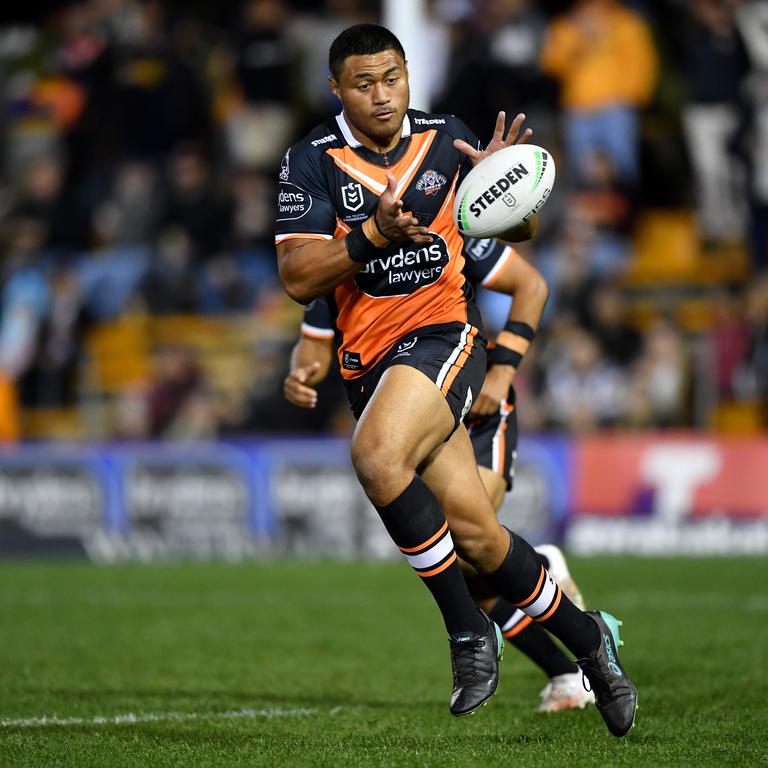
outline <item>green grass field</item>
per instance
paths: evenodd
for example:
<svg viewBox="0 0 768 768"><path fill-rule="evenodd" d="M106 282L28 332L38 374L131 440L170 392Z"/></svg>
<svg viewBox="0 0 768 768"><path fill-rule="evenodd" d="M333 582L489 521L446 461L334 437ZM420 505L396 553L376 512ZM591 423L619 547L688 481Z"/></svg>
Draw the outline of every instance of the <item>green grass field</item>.
<svg viewBox="0 0 768 768"><path fill-rule="evenodd" d="M46 766L441 766L634 766L768 765L768 563L765 559L657 560L572 560L572 569L591 605L610 609L625 621L623 659L639 690L640 708L636 727L625 740L609 736L595 709L541 716L533 711L545 677L513 649L507 648L500 688L490 705L473 717L454 719L448 714L450 667L447 643L435 608L419 581L404 564L275 563L98 567L84 564L0 564L0 766Z"/></svg>

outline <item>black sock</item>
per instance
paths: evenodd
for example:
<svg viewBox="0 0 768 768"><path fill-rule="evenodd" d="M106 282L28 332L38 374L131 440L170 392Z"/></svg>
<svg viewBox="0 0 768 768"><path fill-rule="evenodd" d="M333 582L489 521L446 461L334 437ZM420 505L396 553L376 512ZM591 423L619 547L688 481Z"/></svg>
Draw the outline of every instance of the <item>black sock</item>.
<svg viewBox="0 0 768 768"><path fill-rule="evenodd" d="M451 635L463 632L486 633L487 624L471 598L459 565L445 517L437 499L427 485L417 475L397 498L386 506L377 508L383 522L392 539L431 592L443 616L446 628Z"/></svg>
<svg viewBox="0 0 768 768"><path fill-rule="evenodd" d="M502 595L563 642L568 649L578 657L588 656L599 644L599 630L596 623L569 600L541 564L538 553L522 538L510 530L510 548L502 564L489 578Z"/></svg>
<svg viewBox="0 0 768 768"><path fill-rule="evenodd" d="M578 671L577 664L570 660L545 630L512 604L503 598L498 598L488 616L499 625L505 638L514 646L527 656L550 677Z"/></svg>

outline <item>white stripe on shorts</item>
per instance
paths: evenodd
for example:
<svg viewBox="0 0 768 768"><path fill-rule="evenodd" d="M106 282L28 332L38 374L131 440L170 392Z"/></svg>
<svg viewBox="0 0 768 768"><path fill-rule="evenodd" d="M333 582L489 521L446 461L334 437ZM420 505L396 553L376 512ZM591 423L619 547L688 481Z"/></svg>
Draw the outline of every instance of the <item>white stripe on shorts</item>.
<svg viewBox="0 0 768 768"><path fill-rule="evenodd" d="M499 447L499 439L505 430L506 422L506 417L511 410L507 404L506 400L501 400L499 410L500 420L496 430L492 439L492 470L496 473L500 474L502 469L503 458L500 454Z"/></svg>
<svg viewBox="0 0 768 768"><path fill-rule="evenodd" d="M464 329L462 330L459 342L443 365L436 381L436 385L440 390L452 366L458 358L466 344L468 334L471 329L470 324L465 324Z"/></svg>
<svg viewBox="0 0 768 768"><path fill-rule="evenodd" d="M416 555L405 555L406 559L411 566L416 569L423 569L437 564L453 551L453 544L450 532L447 532L445 536L424 552Z"/></svg>

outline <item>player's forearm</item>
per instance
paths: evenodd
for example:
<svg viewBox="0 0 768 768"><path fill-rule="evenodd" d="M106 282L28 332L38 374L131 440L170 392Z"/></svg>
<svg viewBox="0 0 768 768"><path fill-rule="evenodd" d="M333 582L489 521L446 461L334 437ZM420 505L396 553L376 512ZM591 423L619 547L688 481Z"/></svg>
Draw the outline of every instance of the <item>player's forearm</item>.
<svg viewBox="0 0 768 768"><path fill-rule="evenodd" d="M292 349L290 361L290 369L291 373L303 368L308 368L316 363L320 366L305 383L313 387L327 376L331 363L333 352L331 341L309 339L302 336Z"/></svg>
<svg viewBox="0 0 768 768"><path fill-rule="evenodd" d="M510 381L533 340L548 297L548 287L544 279L537 270L530 269L526 280L518 284L512 294L514 298L508 321L503 330L496 336L495 345L489 354L489 362L495 366L509 366Z"/></svg>
<svg viewBox="0 0 768 768"><path fill-rule="evenodd" d="M323 241L312 240L282 251L278 245L278 267L281 280L285 290L291 298L300 303L306 304L318 297L328 293L341 283L353 276L360 270L361 264L351 261L343 238Z"/></svg>
<svg viewBox="0 0 768 768"><path fill-rule="evenodd" d="M536 272L514 291L514 298L509 315L509 323L525 323L536 331L540 322L549 294L547 283L540 273ZM502 330L497 339L497 343L504 343L501 337L508 332Z"/></svg>
<svg viewBox="0 0 768 768"><path fill-rule="evenodd" d="M278 269L286 292L295 300L305 304L322 295L326 294L359 271L363 264L375 257L378 251L390 244L390 240L383 236L372 216L342 238L330 240L306 240L278 246Z"/></svg>

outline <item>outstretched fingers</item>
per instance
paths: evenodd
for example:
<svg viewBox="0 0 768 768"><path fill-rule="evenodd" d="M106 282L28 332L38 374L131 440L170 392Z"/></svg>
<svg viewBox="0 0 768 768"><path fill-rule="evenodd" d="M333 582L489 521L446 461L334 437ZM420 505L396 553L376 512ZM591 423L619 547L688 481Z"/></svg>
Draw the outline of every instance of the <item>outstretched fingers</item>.
<svg viewBox="0 0 768 768"><path fill-rule="evenodd" d="M530 128L526 128L524 132L520 136L520 130L526 117L524 113L518 113L511 125L504 143L508 146L515 144L525 144L531 136L533 132Z"/></svg>

